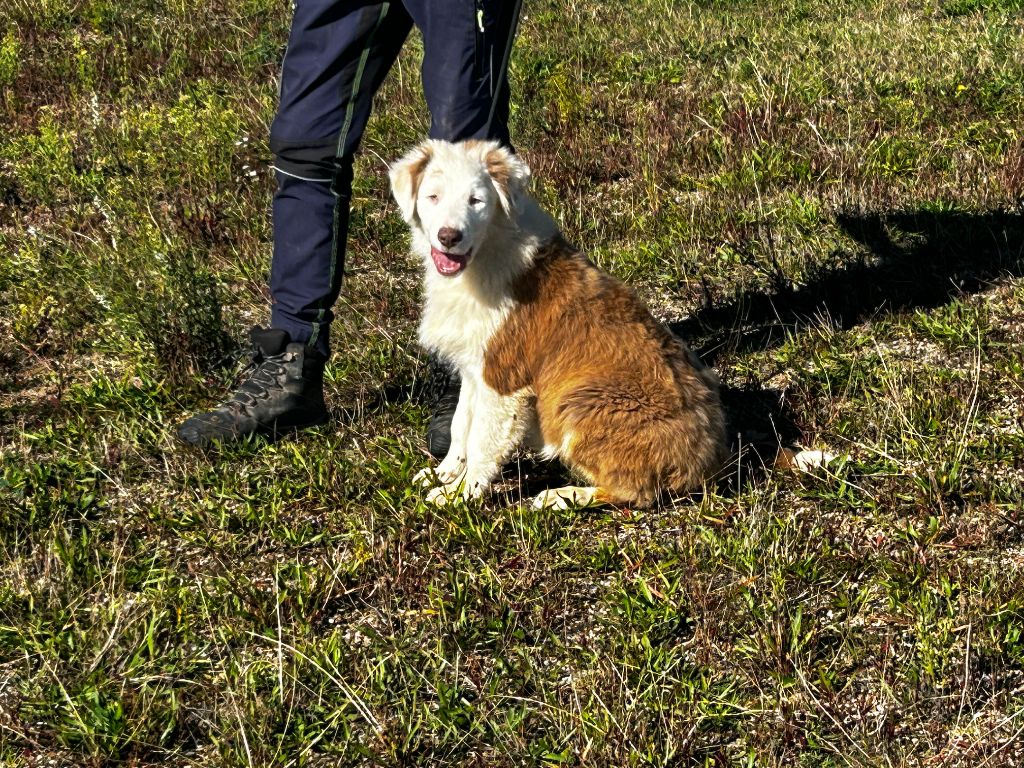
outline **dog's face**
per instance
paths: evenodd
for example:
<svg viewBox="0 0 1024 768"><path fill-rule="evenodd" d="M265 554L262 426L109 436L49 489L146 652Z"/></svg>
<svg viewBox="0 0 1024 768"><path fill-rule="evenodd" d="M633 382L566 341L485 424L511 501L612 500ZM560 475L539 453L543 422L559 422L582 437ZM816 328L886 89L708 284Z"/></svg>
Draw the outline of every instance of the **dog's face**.
<svg viewBox="0 0 1024 768"><path fill-rule="evenodd" d="M407 222L421 233L429 243L431 260L437 273L451 278L466 270L486 238L495 217L513 215L517 196L524 190L529 177L529 170L521 160L495 142L470 141L457 144L427 140L400 160L390 170L392 190Z"/></svg>

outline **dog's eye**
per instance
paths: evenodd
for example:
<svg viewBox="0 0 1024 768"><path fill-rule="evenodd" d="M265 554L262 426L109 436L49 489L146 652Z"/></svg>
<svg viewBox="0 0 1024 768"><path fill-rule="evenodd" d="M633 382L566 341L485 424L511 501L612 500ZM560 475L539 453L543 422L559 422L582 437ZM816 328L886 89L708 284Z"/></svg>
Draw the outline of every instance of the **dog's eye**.
<svg viewBox="0 0 1024 768"><path fill-rule="evenodd" d="M427 199L432 202L437 202L438 200L438 195L436 194L429 194L431 195L427 195Z"/></svg>
<svg viewBox="0 0 1024 768"><path fill-rule="evenodd" d="M481 203L483 201L479 198L472 195L469 199L469 204L472 205L476 205Z"/></svg>

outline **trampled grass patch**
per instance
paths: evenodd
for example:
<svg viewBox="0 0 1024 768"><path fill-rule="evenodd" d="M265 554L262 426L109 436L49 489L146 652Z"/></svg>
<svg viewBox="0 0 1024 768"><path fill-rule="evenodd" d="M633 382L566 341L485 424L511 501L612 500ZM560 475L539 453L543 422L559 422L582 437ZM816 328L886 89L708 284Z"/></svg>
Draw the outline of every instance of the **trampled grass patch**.
<svg viewBox="0 0 1024 768"><path fill-rule="evenodd" d="M520 457L492 499L441 511L426 506L410 479L424 464L424 369L416 348L417 267L406 254L405 228L388 199L384 166L427 131L414 37L380 93L357 166L349 249L327 381L333 423L288 440L193 452L175 443L172 426L230 389L243 330L266 319L272 183L266 139L290 11L278 1L13 0L0 10L0 765L361 765L1014 765L1024 761L1024 294L1024 18L1016 0L936 2L527 2L512 66L513 141L535 170L535 191L573 240L629 283L720 372L738 459L717 487L646 510L588 508L541 514L518 502L559 470ZM780 442L829 450L840 458L809 475L766 468Z"/></svg>

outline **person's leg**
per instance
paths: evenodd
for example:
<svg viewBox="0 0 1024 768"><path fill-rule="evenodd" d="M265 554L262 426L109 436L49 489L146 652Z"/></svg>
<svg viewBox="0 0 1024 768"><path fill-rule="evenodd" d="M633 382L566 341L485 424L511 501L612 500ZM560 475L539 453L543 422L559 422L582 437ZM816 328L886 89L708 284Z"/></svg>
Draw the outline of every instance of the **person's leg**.
<svg viewBox="0 0 1024 768"><path fill-rule="evenodd" d="M273 301L271 326L286 330L292 338L328 354L328 330L342 278L352 180L352 161L370 114L372 98L390 68L413 23L400 2L340 2L336 0L298 0L283 67L279 111L271 127L270 142L278 183L273 205L274 249L270 285Z"/></svg>
<svg viewBox="0 0 1024 768"><path fill-rule="evenodd" d="M508 123L509 111L509 92L507 65L519 7L515 0L405 0L406 7L423 36L424 50L422 73L424 93L431 115L430 137L451 141L470 139L494 139L510 146Z"/></svg>
<svg viewBox="0 0 1024 768"><path fill-rule="evenodd" d="M274 249L271 273L272 312L271 329L253 329L254 368L232 397L214 410L189 418L178 430L179 437L190 444L205 446L214 441L234 439L254 433L270 434L323 423L328 419L323 397L323 369L329 353L327 332L341 283L352 176L352 161L370 113L372 97L393 62L413 23L400 2L325 0L298 0L282 72L279 110L271 129L270 141L278 183L273 205Z"/></svg>

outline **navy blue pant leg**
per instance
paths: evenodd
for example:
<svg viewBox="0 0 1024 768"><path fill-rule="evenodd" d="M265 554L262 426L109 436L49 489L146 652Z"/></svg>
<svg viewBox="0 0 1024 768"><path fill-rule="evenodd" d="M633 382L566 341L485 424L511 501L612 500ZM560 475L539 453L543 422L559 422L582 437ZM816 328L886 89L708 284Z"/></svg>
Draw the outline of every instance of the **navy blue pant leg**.
<svg viewBox="0 0 1024 768"><path fill-rule="evenodd" d="M431 114L430 138L452 141L471 139L495 139L510 146L508 126L509 108L509 84L502 67L506 62L505 55L515 21L516 4L508 0L406 0L405 5L424 38L424 56L421 70L425 98Z"/></svg>
<svg viewBox="0 0 1024 768"><path fill-rule="evenodd" d="M372 97L393 62L413 23L400 2L357 2L333 0L297 0L287 49L282 66L279 110L271 126L270 139L278 185L273 202L274 251L271 269L272 327L287 330L293 340L307 343L327 355L331 309L340 289L351 192L352 160L370 114Z"/></svg>
<svg viewBox="0 0 1024 768"><path fill-rule="evenodd" d="M409 0L405 3L340 0L298 0L281 75L280 107L271 127L270 142L278 184L273 203L274 252L271 270L272 327L287 330L292 338L328 353L328 331L343 272L352 177L352 161L369 117L373 98L415 21L424 35L423 84L432 119L430 136L443 139L496 138L508 144L508 85L499 75L512 22L512 3L483 0Z"/></svg>

